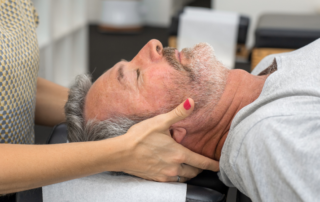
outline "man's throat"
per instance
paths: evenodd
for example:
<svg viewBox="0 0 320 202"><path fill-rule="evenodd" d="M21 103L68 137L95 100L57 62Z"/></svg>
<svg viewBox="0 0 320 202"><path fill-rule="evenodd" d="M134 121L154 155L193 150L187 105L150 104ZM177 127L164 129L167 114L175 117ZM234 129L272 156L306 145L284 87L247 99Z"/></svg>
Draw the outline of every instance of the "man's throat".
<svg viewBox="0 0 320 202"><path fill-rule="evenodd" d="M261 92L267 76L262 76L260 77L254 76L246 72L237 70L232 70L229 75L226 87L220 99L211 111L206 110L206 113L210 113L206 122L195 134L191 134L181 142L183 145L196 152L215 160L220 160L221 152L227 137L233 120L237 113L244 107L248 105L258 98Z"/></svg>

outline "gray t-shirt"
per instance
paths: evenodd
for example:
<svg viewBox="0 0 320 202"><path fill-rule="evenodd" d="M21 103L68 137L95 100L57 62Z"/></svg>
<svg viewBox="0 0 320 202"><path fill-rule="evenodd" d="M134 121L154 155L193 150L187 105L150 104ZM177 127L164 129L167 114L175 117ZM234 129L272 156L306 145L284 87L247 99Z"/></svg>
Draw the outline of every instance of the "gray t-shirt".
<svg viewBox="0 0 320 202"><path fill-rule="evenodd" d="M248 196L255 202L262 201L278 202L289 201L315 201L320 200L320 103L320 39L300 49L289 53L269 56L260 63L253 72L254 76L258 74L270 65L275 57L278 69L269 76L258 99L238 112L233 121L227 138L223 147L220 163L220 178L226 185L237 187L240 191Z"/></svg>

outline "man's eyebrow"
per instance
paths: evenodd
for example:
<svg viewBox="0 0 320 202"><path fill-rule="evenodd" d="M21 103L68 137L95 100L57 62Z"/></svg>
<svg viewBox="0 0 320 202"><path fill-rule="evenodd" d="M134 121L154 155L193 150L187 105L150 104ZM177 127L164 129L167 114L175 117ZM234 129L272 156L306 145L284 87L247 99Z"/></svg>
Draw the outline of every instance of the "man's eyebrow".
<svg viewBox="0 0 320 202"><path fill-rule="evenodd" d="M123 71L123 63L118 69L118 77L117 78L120 83L121 83L121 78L122 80L124 76Z"/></svg>

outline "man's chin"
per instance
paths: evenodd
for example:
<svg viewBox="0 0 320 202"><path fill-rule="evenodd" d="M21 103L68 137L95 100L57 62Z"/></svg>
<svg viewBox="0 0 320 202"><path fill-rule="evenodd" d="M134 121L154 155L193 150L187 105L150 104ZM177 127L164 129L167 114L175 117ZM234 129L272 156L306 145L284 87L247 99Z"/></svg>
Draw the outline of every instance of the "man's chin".
<svg viewBox="0 0 320 202"><path fill-rule="evenodd" d="M184 55L186 58L201 61L205 61L210 58L210 59L214 59L215 57L214 50L212 46L207 43L199 43L194 46L195 47L189 48L185 48L181 51ZM202 58L205 59L207 59L206 60L202 60Z"/></svg>

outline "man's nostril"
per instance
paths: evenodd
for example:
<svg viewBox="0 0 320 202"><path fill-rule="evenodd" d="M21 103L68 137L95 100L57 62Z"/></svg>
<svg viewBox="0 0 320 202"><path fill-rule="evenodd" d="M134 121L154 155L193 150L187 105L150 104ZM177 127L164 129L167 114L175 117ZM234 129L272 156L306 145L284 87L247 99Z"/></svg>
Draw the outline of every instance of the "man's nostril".
<svg viewBox="0 0 320 202"><path fill-rule="evenodd" d="M161 49L159 45L156 46L156 51L160 54Z"/></svg>

